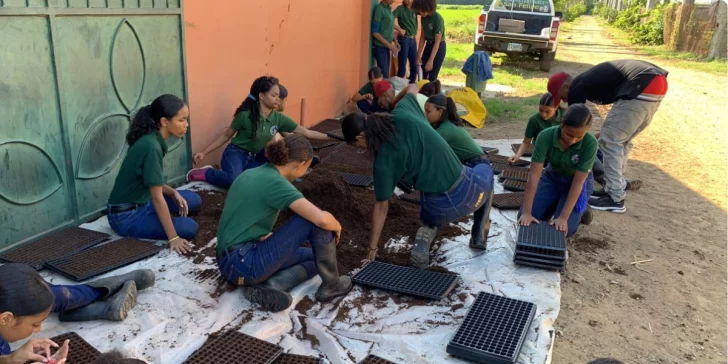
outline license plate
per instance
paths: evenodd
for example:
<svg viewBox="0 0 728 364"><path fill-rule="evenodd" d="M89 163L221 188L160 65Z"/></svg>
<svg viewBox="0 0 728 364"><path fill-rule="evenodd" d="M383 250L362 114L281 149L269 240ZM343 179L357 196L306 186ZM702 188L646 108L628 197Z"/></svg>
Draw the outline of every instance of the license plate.
<svg viewBox="0 0 728 364"><path fill-rule="evenodd" d="M516 43L508 43L507 47L507 51L522 51L522 44Z"/></svg>

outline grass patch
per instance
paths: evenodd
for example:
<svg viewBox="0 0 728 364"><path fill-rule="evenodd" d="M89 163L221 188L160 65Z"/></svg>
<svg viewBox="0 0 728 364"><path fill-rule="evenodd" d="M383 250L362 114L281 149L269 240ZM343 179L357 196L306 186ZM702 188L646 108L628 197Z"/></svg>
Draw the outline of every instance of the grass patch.
<svg viewBox="0 0 728 364"><path fill-rule="evenodd" d="M446 40L450 43L473 43L476 29L482 6L454 6L456 5L446 6L443 5L438 8L438 12L444 18L445 24L445 32Z"/></svg>
<svg viewBox="0 0 728 364"><path fill-rule="evenodd" d="M497 122L525 122L534 114L538 111L538 103L541 96L534 96L530 97L506 97L490 98L483 101L487 111L486 123Z"/></svg>

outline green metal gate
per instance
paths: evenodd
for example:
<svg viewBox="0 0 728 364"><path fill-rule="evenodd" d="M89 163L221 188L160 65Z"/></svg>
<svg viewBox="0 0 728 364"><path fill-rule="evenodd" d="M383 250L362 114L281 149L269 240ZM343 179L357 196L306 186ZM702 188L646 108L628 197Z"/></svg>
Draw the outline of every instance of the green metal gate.
<svg viewBox="0 0 728 364"><path fill-rule="evenodd" d="M170 93L187 99L185 78L182 0L0 0L0 249L96 217L103 210L127 147L125 139L131 116L141 106L149 103L159 94ZM190 165L190 143L188 138L168 140L169 150L164 162L168 183L180 183Z"/></svg>

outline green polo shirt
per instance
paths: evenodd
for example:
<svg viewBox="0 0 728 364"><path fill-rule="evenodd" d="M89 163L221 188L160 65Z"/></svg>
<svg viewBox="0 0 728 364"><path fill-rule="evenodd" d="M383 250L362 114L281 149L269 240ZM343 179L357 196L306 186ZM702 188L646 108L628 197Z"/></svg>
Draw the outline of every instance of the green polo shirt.
<svg viewBox="0 0 728 364"><path fill-rule="evenodd" d="M259 239L271 232L281 210L288 209L291 204L304 196L272 165L268 163L260 167L247 170L230 186L219 225L217 236L218 241L217 252L221 252L233 245Z"/></svg>
<svg viewBox="0 0 728 364"><path fill-rule="evenodd" d="M374 187L377 201L388 201L391 197L397 182L402 181L425 193L443 193L448 191L460 177L463 167L455 154L445 141L428 123L415 95L407 94L396 106L393 112L394 123L396 130L395 134L389 142L382 145L379 152L374 161Z"/></svg>
<svg viewBox="0 0 728 364"><path fill-rule="evenodd" d="M562 150L560 143L560 126L553 126L542 131L537 137L532 157L532 162L541 163L548 161L552 169L556 174L569 177L574 175L578 171L585 173L591 172L596 157L598 145L597 139L591 133L587 133L583 139L566 150Z"/></svg>
<svg viewBox="0 0 728 364"><path fill-rule="evenodd" d="M440 124L436 130L439 135L443 138L452 149L461 162L465 162L475 157L484 155L483 149L475 142L467 131L462 127L457 126L449 121L445 121Z"/></svg>
<svg viewBox="0 0 728 364"><path fill-rule="evenodd" d="M417 15L416 15L415 11L411 9L404 5L401 5L393 11L393 15L398 21L400 27L406 31L406 37L412 38L416 36L418 29Z"/></svg>
<svg viewBox="0 0 728 364"><path fill-rule="evenodd" d="M361 95L371 94L374 95L374 86L371 81L370 81L361 87L358 93ZM391 83L393 89L394 89L394 85L391 80L385 80Z"/></svg>
<svg viewBox="0 0 728 364"><path fill-rule="evenodd" d="M236 115L231 124L231 128L237 132L232 142L235 146L252 153L257 153L263 149L266 145L274 136L277 132L292 132L299 126L292 119L277 111L273 111L267 118L260 117L255 136L252 136L252 121L250 117L250 111L242 111Z"/></svg>
<svg viewBox="0 0 728 364"><path fill-rule="evenodd" d="M552 118L548 120L544 120L539 113L534 114L528 121L527 126L525 132L525 137L530 138L535 139L541 131L550 127L560 125L561 119L561 109L557 108L556 112Z"/></svg>
<svg viewBox="0 0 728 364"><path fill-rule="evenodd" d="M437 12L428 17L422 17L421 21L422 23L422 29L425 39L429 41L434 41L436 34L442 34L441 41L445 41L445 23L443 17Z"/></svg>
<svg viewBox="0 0 728 364"><path fill-rule="evenodd" d="M372 19L372 33L379 33L383 38L389 42L393 41L394 20L394 16L392 12L391 7L382 1L374 9ZM375 37L373 41L375 45L387 47L387 45L380 42Z"/></svg>
<svg viewBox="0 0 728 364"><path fill-rule="evenodd" d="M146 204L150 199L149 187L165 185L163 169L163 158L167 151L167 144L160 132L156 131L141 137L129 148L120 168L108 201L109 204Z"/></svg>

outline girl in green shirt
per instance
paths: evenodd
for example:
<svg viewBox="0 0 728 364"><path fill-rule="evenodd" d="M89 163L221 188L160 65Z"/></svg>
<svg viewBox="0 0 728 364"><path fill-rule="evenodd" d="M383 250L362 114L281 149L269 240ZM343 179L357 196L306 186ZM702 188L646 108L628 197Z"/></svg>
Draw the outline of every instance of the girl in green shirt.
<svg viewBox="0 0 728 364"><path fill-rule="evenodd" d="M418 46L419 62L422 66L423 70L423 77L431 81L437 80L441 68L446 57L445 24L443 17L437 11L437 4L436 0L413 0L412 8L421 16L422 30Z"/></svg>
<svg viewBox="0 0 728 364"><path fill-rule="evenodd" d="M526 151L528 145L530 145L536 138L540 132L547 128L559 125L561 121L561 109L554 105L553 96L549 93L545 93L541 98L539 102L539 112L531 117L528 122L527 125L524 138L515 156L509 157L509 162L512 164L517 162Z"/></svg>

